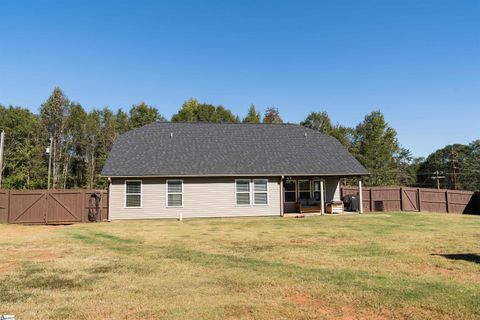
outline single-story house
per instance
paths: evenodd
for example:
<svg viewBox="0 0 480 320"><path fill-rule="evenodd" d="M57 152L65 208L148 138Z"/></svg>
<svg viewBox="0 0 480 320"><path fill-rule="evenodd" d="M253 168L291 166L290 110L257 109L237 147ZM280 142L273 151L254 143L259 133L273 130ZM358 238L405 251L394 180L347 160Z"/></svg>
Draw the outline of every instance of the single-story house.
<svg viewBox="0 0 480 320"><path fill-rule="evenodd" d="M296 124L192 123L156 122L120 135L114 144L102 174L110 180L109 195L109 215L111 220L122 219L214 217L249 216L276 216L297 211L299 202L305 206L317 204L321 211L325 211L325 204L333 200L340 200L340 180L345 177L360 177L368 174L367 170L333 137Z"/></svg>

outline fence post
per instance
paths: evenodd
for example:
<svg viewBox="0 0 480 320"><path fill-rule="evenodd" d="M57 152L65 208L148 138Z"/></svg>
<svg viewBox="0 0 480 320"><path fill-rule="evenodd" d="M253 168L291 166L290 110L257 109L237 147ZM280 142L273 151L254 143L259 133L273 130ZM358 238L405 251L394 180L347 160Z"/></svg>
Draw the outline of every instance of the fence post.
<svg viewBox="0 0 480 320"><path fill-rule="evenodd" d="M448 188L445 192L446 206L446 212L448 213L450 212L449 207L449 192Z"/></svg>
<svg viewBox="0 0 480 320"><path fill-rule="evenodd" d="M7 190L7 222L10 223L10 219L11 205L11 199L10 201L11 195L11 190Z"/></svg>
<svg viewBox="0 0 480 320"><path fill-rule="evenodd" d="M45 204L43 208L44 210L43 214L44 220L44 224L47 224L48 220L48 202L49 190L45 190L44 193Z"/></svg>
<svg viewBox="0 0 480 320"><path fill-rule="evenodd" d="M88 214L89 208L90 202L89 204L89 199L87 199L86 192L85 190L81 190L80 195L82 200L81 201L82 205L81 216L81 221L84 222L88 221Z"/></svg>
<svg viewBox="0 0 480 320"><path fill-rule="evenodd" d="M422 210L422 206L421 193L421 189L419 188L417 188L417 192L418 196L417 194L418 202L418 212L421 212Z"/></svg>
<svg viewBox="0 0 480 320"><path fill-rule="evenodd" d="M369 206L370 212L373 212L373 191L371 186L369 190L369 195L370 199Z"/></svg>
<svg viewBox="0 0 480 320"><path fill-rule="evenodd" d="M400 211L402 211L403 213L404 209L404 202L403 191L403 187L400 187Z"/></svg>
<svg viewBox="0 0 480 320"><path fill-rule="evenodd" d="M361 177L358 182L359 198L359 213L362 214L363 212L363 195L362 182Z"/></svg>

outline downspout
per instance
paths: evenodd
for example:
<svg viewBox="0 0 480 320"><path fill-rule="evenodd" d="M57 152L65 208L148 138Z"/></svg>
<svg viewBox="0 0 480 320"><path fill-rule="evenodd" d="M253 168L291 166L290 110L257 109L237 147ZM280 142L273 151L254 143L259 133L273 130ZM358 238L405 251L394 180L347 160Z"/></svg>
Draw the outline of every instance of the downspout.
<svg viewBox="0 0 480 320"><path fill-rule="evenodd" d="M110 204L111 198L111 186L112 182L111 177L108 177L108 186L107 193L108 197L107 202L107 221L110 222L110 212L111 208Z"/></svg>
<svg viewBox="0 0 480 320"><path fill-rule="evenodd" d="M280 216L283 217L284 217L284 203L283 196L284 198L283 183L284 177L282 174L280 182Z"/></svg>
<svg viewBox="0 0 480 320"><path fill-rule="evenodd" d="M320 199L321 215L324 215L325 213L325 201L324 192L325 188L324 183L325 185L325 180L323 177L320 181Z"/></svg>
<svg viewBox="0 0 480 320"><path fill-rule="evenodd" d="M359 177L358 185L359 195L359 213L362 214L363 212L363 194L362 181L362 177Z"/></svg>

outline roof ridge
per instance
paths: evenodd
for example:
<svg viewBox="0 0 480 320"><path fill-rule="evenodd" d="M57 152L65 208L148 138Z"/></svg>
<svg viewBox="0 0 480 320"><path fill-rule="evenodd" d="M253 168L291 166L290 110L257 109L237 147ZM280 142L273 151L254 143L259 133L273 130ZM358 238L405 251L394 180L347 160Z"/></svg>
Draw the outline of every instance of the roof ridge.
<svg viewBox="0 0 480 320"><path fill-rule="evenodd" d="M161 123L170 124L200 124L225 125L225 124L230 125L263 125L267 126L271 125L280 126L286 126L290 125L295 126L302 126L301 124L288 122L284 123L255 123L233 122L224 122L202 121L168 121L158 120L156 121L151 123L146 125L146 126L152 124L163 124Z"/></svg>

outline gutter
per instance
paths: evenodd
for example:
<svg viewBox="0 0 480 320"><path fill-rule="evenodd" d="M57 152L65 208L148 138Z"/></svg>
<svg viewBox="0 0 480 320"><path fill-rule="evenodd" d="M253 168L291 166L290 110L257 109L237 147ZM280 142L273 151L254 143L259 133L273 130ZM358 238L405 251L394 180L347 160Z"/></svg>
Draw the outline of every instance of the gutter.
<svg viewBox="0 0 480 320"><path fill-rule="evenodd" d="M320 176L329 177L350 177L367 176L371 173L352 173L346 174L344 173L340 174L336 173L330 174L321 173L309 174L303 174L293 173L291 174L198 174L192 175L178 174L174 175L170 174L166 175L117 175L119 176L111 175L100 175L101 177L108 178L159 178L168 177L166 178L175 177L237 177L279 177L277 176L286 177L290 176L295 177L299 176L312 177L316 177Z"/></svg>

